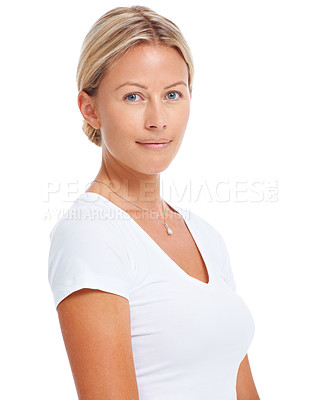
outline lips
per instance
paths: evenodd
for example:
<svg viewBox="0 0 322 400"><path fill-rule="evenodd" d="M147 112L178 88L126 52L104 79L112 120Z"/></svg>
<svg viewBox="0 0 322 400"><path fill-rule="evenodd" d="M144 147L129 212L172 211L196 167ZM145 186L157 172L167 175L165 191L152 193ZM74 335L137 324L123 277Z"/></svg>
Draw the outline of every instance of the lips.
<svg viewBox="0 0 322 400"><path fill-rule="evenodd" d="M162 139L162 138L160 139L150 139L139 141L137 141L137 143L144 144L163 144L168 143L171 141L167 139Z"/></svg>
<svg viewBox="0 0 322 400"><path fill-rule="evenodd" d="M136 143L140 145L142 148L154 150L160 150L166 148L170 145L171 140L162 140L164 141L158 140L147 140L142 142L136 141Z"/></svg>

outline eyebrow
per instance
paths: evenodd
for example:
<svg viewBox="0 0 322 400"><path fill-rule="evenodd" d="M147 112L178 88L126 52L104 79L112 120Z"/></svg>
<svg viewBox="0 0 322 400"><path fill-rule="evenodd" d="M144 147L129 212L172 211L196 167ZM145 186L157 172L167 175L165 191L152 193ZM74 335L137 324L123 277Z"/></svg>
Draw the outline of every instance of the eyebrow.
<svg viewBox="0 0 322 400"><path fill-rule="evenodd" d="M119 89L124 86L136 86L144 89L148 89L149 88L144 85L140 84L141 83L131 82L127 81L116 88L114 89L115 91ZM164 86L164 90L178 85L182 85L187 86L185 82L181 81L179 81L165 87Z"/></svg>

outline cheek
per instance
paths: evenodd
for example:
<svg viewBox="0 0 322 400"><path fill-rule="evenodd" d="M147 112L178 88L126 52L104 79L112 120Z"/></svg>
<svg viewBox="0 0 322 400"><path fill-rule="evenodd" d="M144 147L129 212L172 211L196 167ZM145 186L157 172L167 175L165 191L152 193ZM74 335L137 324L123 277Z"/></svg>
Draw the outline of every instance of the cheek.
<svg viewBox="0 0 322 400"><path fill-rule="evenodd" d="M135 141L138 137L142 137L142 116L138 113L123 112L124 110L115 109L113 110L109 109L109 112L104 114L104 118L101 118L102 124L101 129L102 139L106 147L113 156L117 159L127 160L133 149L137 149L137 145Z"/></svg>
<svg viewBox="0 0 322 400"><path fill-rule="evenodd" d="M174 119L176 128L182 133L182 131L184 131L187 125L189 119L190 111L190 105L188 104L181 108L181 110L174 115Z"/></svg>
<svg viewBox="0 0 322 400"><path fill-rule="evenodd" d="M133 131L133 127L136 126L135 118L135 114L133 112L132 114L126 113L118 108L113 109L110 107L108 111L101 115L101 133L105 136L107 140L117 140L122 141L123 138L127 138Z"/></svg>

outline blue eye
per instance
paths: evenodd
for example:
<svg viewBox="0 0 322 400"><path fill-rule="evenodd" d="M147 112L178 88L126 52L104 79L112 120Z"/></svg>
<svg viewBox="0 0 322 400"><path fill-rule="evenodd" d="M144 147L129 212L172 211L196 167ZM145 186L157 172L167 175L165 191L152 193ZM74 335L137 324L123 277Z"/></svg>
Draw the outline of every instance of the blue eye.
<svg viewBox="0 0 322 400"><path fill-rule="evenodd" d="M181 93L180 93L176 91L172 91L174 92L169 92L167 95L167 96L175 94L176 94L180 95L178 96L181 97ZM170 100L175 100L178 98L170 97L171 98L168 97Z"/></svg>
<svg viewBox="0 0 322 400"><path fill-rule="evenodd" d="M130 94L125 96L125 99L130 100L128 101L134 102L132 101L136 99L132 97L138 96L138 94L132 93Z"/></svg>

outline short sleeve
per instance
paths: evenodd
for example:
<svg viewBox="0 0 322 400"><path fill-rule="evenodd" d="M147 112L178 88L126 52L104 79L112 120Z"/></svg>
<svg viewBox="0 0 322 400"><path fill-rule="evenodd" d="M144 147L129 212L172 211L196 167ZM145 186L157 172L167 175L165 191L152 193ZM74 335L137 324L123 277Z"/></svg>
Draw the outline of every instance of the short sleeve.
<svg viewBox="0 0 322 400"><path fill-rule="evenodd" d="M129 300L132 277L131 263L119 232L113 221L109 220L100 220L67 219L59 221L50 234L50 247L48 261L48 279L53 295L56 309L61 301L70 294L83 288L97 289L123 296Z"/></svg>

